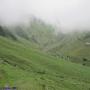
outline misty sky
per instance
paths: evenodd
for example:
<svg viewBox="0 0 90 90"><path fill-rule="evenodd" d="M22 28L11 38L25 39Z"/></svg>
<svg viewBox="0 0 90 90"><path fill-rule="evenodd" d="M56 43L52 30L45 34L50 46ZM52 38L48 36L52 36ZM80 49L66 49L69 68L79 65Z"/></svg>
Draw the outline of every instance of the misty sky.
<svg viewBox="0 0 90 90"><path fill-rule="evenodd" d="M90 0L0 0L0 22L2 22L2 21L6 23L14 23L20 21L27 21L30 17L30 15L33 15L39 18L44 20L45 21L53 24L57 24L60 27L69 29L70 28L75 28L73 29L82 28L89 28L90 26Z"/></svg>

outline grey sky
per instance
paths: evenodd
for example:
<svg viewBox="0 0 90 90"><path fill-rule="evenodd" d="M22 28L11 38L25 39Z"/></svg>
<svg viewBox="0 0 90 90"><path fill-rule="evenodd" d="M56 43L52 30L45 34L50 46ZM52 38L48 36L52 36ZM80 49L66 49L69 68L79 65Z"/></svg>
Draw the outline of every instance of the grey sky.
<svg viewBox="0 0 90 90"><path fill-rule="evenodd" d="M10 23L19 21L23 21L25 20L27 21L31 14L32 15L36 16L46 21L47 22L57 24L58 26L66 29L67 27L68 29L73 28L89 28L90 26L90 0L0 0L0 20L5 21L3 22Z"/></svg>

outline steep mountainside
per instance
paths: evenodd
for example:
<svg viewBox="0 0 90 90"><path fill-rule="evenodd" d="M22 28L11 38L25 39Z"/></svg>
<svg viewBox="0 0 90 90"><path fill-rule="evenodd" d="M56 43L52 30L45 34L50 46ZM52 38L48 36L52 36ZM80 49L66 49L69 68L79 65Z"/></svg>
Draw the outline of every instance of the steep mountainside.
<svg viewBox="0 0 90 90"><path fill-rule="evenodd" d="M72 61L77 62L90 66L90 32L88 31L84 32L75 32L64 35L62 39L58 40L59 41L50 48L46 50L51 53L52 53L52 54L57 56L58 57L62 57L66 59L68 59ZM85 60L83 59L86 59L86 62L84 62Z"/></svg>
<svg viewBox="0 0 90 90"><path fill-rule="evenodd" d="M57 35L54 34L54 29L49 25L43 23L43 22L35 20L31 24L27 26L23 25L12 27L6 27L0 26L0 87L3 87L7 85L11 87L15 87L19 90L90 90L90 67L87 66L90 66L90 32L82 32L84 33L79 32L67 34L63 34L61 33ZM78 62L76 63L71 63L73 62ZM79 63L81 64L76 64Z"/></svg>
<svg viewBox="0 0 90 90"><path fill-rule="evenodd" d="M30 44L32 46L34 46L40 50L44 51L44 52L59 58L63 58L67 60L67 59L74 62L83 64L84 65L90 66L90 33L89 31L81 32L77 31L79 32L74 32L66 34L61 33L61 32L56 35L55 32L54 28L50 25L46 24L39 20L35 19L34 20L29 23L31 24L25 25L21 25L10 27L4 27L0 26L0 35L14 40L18 40L19 42Z"/></svg>
<svg viewBox="0 0 90 90"><path fill-rule="evenodd" d="M30 24L26 25L22 25L10 27L6 27L8 28L10 32L12 32L14 36L21 40L21 39L25 39L33 43L34 43L43 48L50 44L54 43L56 41L56 37L54 32L55 32L53 27L50 25L46 24L39 20L36 19L32 21L31 20Z"/></svg>
<svg viewBox="0 0 90 90"><path fill-rule="evenodd" d="M63 59L58 59L52 56L50 56L39 50L35 49L35 46L31 46L28 42L28 46L26 42L24 43L23 43L9 39L10 38L5 38L1 36L0 37L0 86L3 87L7 85L11 87L16 87L20 90L56 90L89 90L90 88L90 67L88 67L81 65L72 63Z"/></svg>

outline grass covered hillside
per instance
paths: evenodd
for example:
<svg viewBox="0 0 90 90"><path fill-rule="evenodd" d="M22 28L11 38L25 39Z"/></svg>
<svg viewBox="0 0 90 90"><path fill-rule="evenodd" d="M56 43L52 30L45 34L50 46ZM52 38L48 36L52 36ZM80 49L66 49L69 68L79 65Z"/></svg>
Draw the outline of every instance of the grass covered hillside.
<svg viewBox="0 0 90 90"><path fill-rule="evenodd" d="M54 27L52 27L52 26L45 23L37 19L32 19L34 20L30 20L32 21L28 24L23 24L14 26L4 27L7 28L8 31L13 34L14 38L15 36L20 42L22 38L23 39L24 39L39 46L39 47L43 49L44 48L48 46L49 45L50 45L56 41L56 37Z"/></svg>
<svg viewBox="0 0 90 90"><path fill-rule="evenodd" d="M13 41L11 40L0 36L0 85L1 87L6 85L15 86L19 88L19 90L55 90L89 90L90 88L90 67L88 67L81 65L75 64L68 61L66 61L62 59L56 59L56 58L45 54L40 51L38 51L32 47L32 48L24 44L22 44L16 41Z"/></svg>
<svg viewBox="0 0 90 90"><path fill-rule="evenodd" d="M51 47L46 50L48 52L53 54L51 55L57 56L55 57L60 57L65 59L68 60L78 63L80 63L84 65L90 66L90 32L88 31L84 32L74 32L66 34L65 33L61 39L58 39L57 43L52 45Z"/></svg>
<svg viewBox="0 0 90 90"><path fill-rule="evenodd" d="M34 20L31 24L27 26L23 26L7 27L0 26L0 87L3 87L7 85L11 87L17 87L18 90L90 90L90 72L89 61L90 57L89 52L90 47L89 46L89 42L90 38L89 37L89 33L81 33L73 35L74 34L66 35L62 34L56 35L54 33L54 28L53 30L52 26L48 25L45 24L40 21ZM72 61L81 63L83 64L79 64L71 62ZM74 60L73 58L74 56ZM82 61L83 59L83 63Z"/></svg>

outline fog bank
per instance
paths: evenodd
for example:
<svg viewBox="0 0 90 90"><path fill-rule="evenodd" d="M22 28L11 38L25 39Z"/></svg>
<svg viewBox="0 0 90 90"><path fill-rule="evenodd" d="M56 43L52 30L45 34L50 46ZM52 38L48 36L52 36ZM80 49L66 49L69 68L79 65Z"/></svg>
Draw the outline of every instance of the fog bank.
<svg viewBox="0 0 90 90"><path fill-rule="evenodd" d="M0 0L0 23L2 23L2 22L6 24L12 24L20 22L28 22L33 14L36 17L40 18L40 19L45 21L46 22L57 25L59 27L66 32L79 29L85 30L90 29L90 0Z"/></svg>

